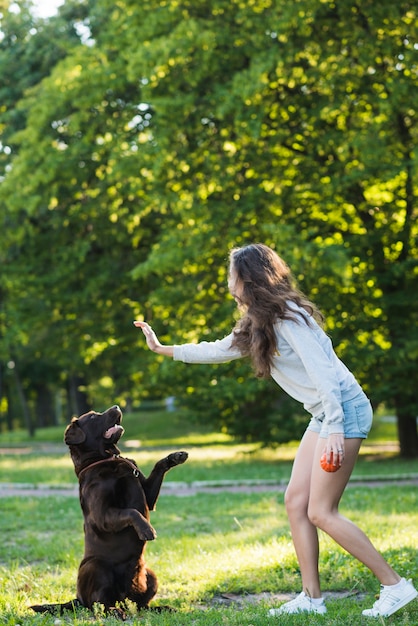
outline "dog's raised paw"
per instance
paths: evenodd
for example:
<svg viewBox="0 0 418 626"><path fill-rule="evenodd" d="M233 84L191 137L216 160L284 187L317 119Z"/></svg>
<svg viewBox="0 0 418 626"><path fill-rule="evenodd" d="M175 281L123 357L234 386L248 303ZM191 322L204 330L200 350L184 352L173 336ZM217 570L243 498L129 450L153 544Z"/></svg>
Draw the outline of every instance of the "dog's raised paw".
<svg viewBox="0 0 418 626"><path fill-rule="evenodd" d="M157 533L154 528L150 525L146 528L144 524L138 531L138 535L141 540L146 541L151 541L157 538Z"/></svg>

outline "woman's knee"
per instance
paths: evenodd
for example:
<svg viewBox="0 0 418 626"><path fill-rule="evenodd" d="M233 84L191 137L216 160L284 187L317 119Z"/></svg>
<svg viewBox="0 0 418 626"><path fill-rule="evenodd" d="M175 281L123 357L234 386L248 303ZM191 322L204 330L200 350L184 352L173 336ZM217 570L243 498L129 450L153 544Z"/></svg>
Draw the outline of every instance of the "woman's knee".
<svg viewBox="0 0 418 626"><path fill-rule="evenodd" d="M310 505L307 512L308 518L311 523L318 528L321 528L323 517L323 515L321 511L318 507Z"/></svg>
<svg viewBox="0 0 418 626"><path fill-rule="evenodd" d="M310 502L308 507L307 514L309 521L316 527L326 532L332 522L333 516L332 510L330 510L322 505L315 502Z"/></svg>
<svg viewBox="0 0 418 626"><path fill-rule="evenodd" d="M285 493L284 500L286 510L289 516L290 514L295 513L299 515L306 514L308 504L308 500L305 494L301 493L297 490L290 489L288 488Z"/></svg>

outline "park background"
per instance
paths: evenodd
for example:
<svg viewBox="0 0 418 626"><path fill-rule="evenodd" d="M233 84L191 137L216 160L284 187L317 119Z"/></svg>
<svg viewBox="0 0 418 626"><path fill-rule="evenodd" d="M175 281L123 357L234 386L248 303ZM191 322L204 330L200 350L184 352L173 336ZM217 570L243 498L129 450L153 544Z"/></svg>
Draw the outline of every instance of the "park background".
<svg viewBox="0 0 418 626"><path fill-rule="evenodd" d="M67 0L51 18L34 18L30 1L2 2L0 54L0 205L1 209L0 366L1 428L10 430L23 424L32 435L38 427L60 423L92 406L99 410L117 401L123 408L137 407L141 402L174 396L179 405L194 407L197 417L241 438L280 443L298 435L306 416L270 383L253 379L248 363L192 368L150 356L132 322L137 317L150 321L163 342L177 343L216 338L229 332L236 318L235 306L226 289L229 248L259 240L275 247L290 265L301 288L322 308L336 350L362 383L376 408L384 404L396 415L401 456L414 459L418 456L417 415L418 312L417 307L417 115L418 19L412 2L296 1L151 1Z"/></svg>
<svg viewBox="0 0 418 626"><path fill-rule="evenodd" d="M133 319L149 320L163 342L210 340L227 334L237 319L236 305L226 290L229 249L258 240L272 246L288 261L302 290L325 312L327 330L338 353L361 381L376 409L376 422L341 505L398 570L417 581L418 325L417 121L418 11L413 2L238 0L66 0L54 15L40 19L29 1L0 1L0 470L7 497L1 498L0 624L54 624L54 619L31 615L26 608L35 601L65 601L74 596L75 577L82 550L82 521L77 498L59 495L59 489L71 491L77 483L61 435L70 418L91 407L101 411L117 401L124 410L127 435L122 449L146 470L168 447L189 449L190 461L167 479L201 486L196 495L163 494L153 518L160 539L149 546L149 560L163 584L157 602L169 601L178 607L179 615L141 617L140 624L267 625L266 608L282 600L274 594L294 592L300 580L279 488L288 478L297 440L308 417L270 381L256 380L247 361L214 366L189 366L149 353ZM346 591L347 598L330 602L326 626L358 625L361 609L371 605L377 582L365 569L321 535L321 569L326 593ZM212 604L223 592L226 601L268 593L242 610ZM384 622L404 626L418 623L417 603ZM225 478L247 488L249 493L226 491ZM282 624L307 624L305 616L294 616ZM91 617L73 616L72 624L91 624ZM164 410L166 398L174 398L174 411ZM203 483L219 489L204 494Z"/></svg>

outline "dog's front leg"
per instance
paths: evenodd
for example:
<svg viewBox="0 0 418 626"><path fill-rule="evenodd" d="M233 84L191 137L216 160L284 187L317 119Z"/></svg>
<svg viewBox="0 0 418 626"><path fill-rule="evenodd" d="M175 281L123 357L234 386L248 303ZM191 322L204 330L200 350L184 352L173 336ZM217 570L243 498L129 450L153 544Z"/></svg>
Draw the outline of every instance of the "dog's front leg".
<svg viewBox="0 0 418 626"><path fill-rule="evenodd" d="M188 457L188 453L184 451L179 451L170 454L163 459L157 462L148 478L141 482L145 493L147 504L150 510L154 510L160 491L163 480L166 472L172 468L185 462Z"/></svg>
<svg viewBox="0 0 418 626"><path fill-rule="evenodd" d="M130 526L134 528L138 535L139 539L144 541L156 539L156 532L148 521L140 512L135 509L126 509L110 508L105 511L101 520L94 520L97 527L105 532L116 533Z"/></svg>

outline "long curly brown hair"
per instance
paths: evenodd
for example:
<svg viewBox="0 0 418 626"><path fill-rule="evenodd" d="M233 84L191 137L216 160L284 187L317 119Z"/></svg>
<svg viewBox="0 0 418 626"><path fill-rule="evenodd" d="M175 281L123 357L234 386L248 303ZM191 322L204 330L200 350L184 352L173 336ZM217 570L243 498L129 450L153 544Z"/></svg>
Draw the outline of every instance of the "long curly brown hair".
<svg viewBox="0 0 418 626"><path fill-rule="evenodd" d="M257 377L269 377L274 355L277 350L277 344L274 327L277 320L293 320L309 324L309 318L289 307L289 303L294 303L322 323L323 317L318 309L296 286L290 269L275 251L263 244L257 243L234 249L230 252L230 274L238 288L239 297L235 296L243 315L235 327L233 343L243 355L251 358Z"/></svg>

